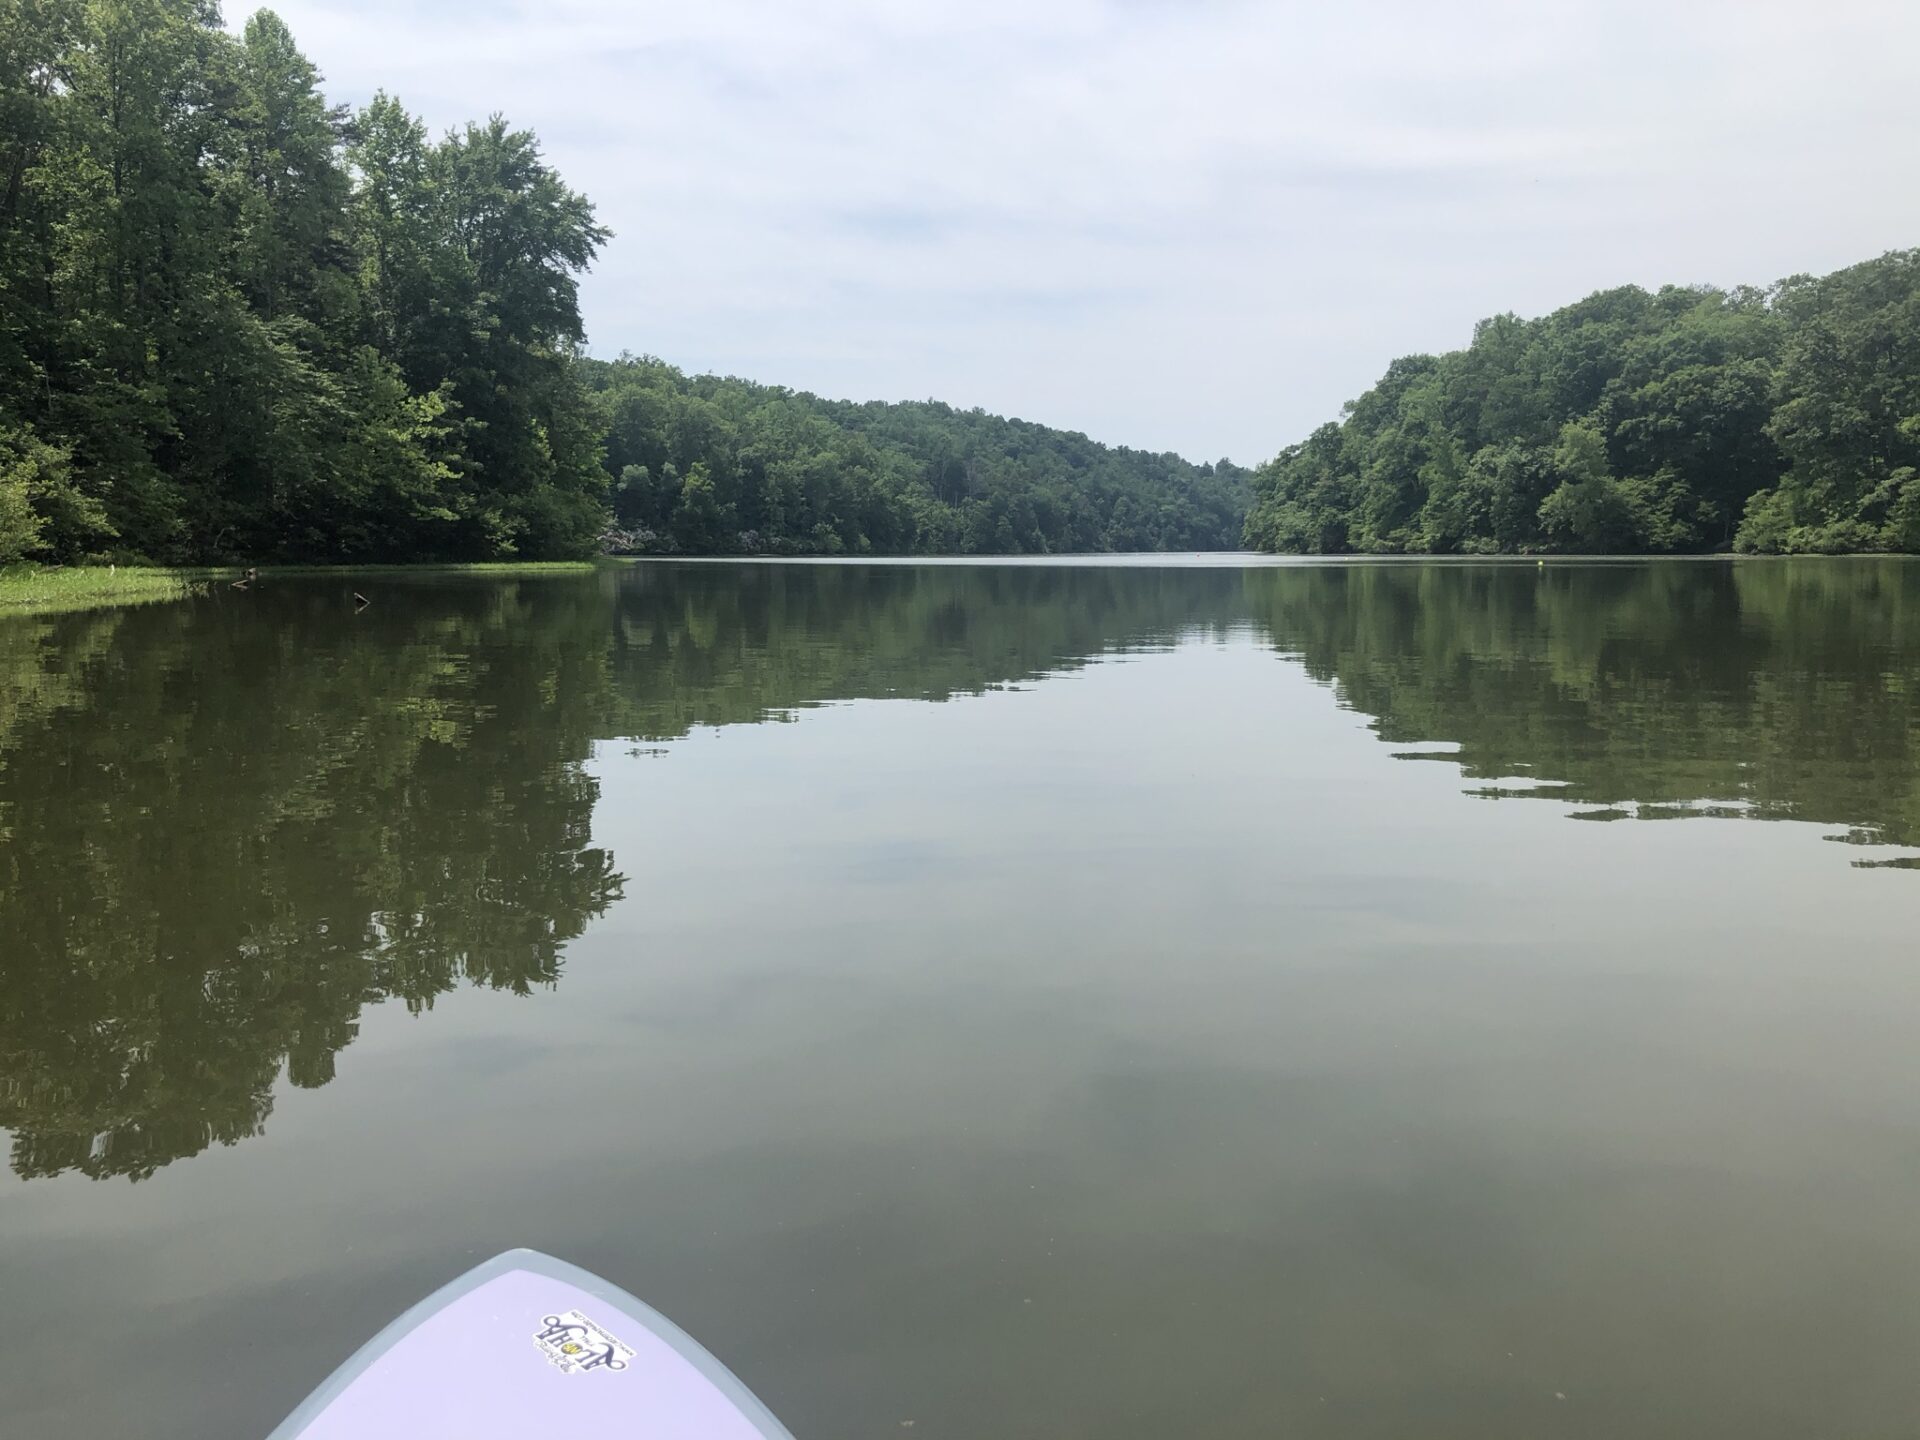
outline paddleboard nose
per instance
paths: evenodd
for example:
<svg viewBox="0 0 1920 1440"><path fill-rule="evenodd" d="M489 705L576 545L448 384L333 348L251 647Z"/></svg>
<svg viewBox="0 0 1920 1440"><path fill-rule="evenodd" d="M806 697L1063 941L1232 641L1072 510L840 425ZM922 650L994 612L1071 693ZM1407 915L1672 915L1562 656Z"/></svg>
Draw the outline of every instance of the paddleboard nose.
<svg viewBox="0 0 1920 1440"><path fill-rule="evenodd" d="M788 1431L724 1365L665 1316L599 1276L540 1252L522 1248L505 1252L461 1276L404 1312L338 1368L270 1435L269 1440L472 1440L550 1434L592 1436L642 1433L664 1440L793 1440Z"/></svg>

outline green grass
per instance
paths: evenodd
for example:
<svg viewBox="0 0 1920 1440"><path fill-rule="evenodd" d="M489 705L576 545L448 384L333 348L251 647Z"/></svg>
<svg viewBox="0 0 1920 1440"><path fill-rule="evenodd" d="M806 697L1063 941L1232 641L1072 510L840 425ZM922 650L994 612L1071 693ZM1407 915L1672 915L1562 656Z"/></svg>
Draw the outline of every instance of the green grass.
<svg viewBox="0 0 1920 1440"><path fill-rule="evenodd" d="M22 564L0 567L0 615L11 613L49 614L103 606L139 604L175 600L206 592L215 583L231 583L244 573L240 567L180 569L134 566L92 566L50 567ZM258 571L261 582L278 575L369 574L480 575L498 577L532 577L591 573L601 562L502 562L459 564L347 566L286 565L260 566Z"/></svg>
<svg viewBox="0 0 1920 1440"><path fill-rule="evenodd" d="M17 565L0 568L0 614L17 612L54 613L104 606L150 603L178 599L204 590L221 572L205 570L174 570L144 567L47 567Z"/></svg>

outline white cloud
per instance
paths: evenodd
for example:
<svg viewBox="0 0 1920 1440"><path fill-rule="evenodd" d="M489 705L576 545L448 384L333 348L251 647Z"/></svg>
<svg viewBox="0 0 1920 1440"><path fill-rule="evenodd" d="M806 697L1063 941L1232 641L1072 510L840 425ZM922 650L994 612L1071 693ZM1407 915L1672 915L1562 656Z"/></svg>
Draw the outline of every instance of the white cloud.
<svg viewBox="0 0 1920 1440"><path fill-rule="evenodd" d="M682 364L859 398L938 397L1077 428L1114 442L1256 461L1330 417L1396 354L1462 344L1475 318L1505 308L1535 313L1615 282L1764 281L1920 242L1920 191L1911 182L1910 60L1920 51L1920 8L1868 0L1668 0L1244 3L1227 0L720 0L467 5L295 0L279 8L339 99L358 101L384 86L439 128L498 109L540 133L551 157L618 233L582 290L595 351L647 350Z"/></svg>

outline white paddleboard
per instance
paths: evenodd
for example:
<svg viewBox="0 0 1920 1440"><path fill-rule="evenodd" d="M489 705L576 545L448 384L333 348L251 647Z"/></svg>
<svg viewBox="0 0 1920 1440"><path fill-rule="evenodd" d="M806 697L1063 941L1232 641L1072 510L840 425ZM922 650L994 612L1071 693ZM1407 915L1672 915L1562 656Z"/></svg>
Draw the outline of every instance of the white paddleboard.
<svg viewBox="0 0 1920 1440"><path fill-rule="evenodd" d="M354 1354L272 1433L268 1440L522 1440L537 1436L643 1436L653 1440L791 1440L790 1434L722 1364L670 1321L632 1296L582 1269L523 1248L487 1261L411 1308Z"/></svg>

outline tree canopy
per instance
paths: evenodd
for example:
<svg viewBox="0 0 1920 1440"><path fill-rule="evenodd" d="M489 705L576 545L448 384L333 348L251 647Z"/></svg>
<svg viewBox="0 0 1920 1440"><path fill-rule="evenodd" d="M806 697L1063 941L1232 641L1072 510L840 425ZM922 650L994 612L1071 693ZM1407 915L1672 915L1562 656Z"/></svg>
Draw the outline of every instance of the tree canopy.
<svg viewBox="0 0 1920 1440"><path fill-rule="evenodd" d="M1258 470L1244 537L1255 549L1290 552L1797 552L1920 551L1920 251L1895 252L1821 278L1797 276L1766 289L1691 287L1607 290L1534 321L1508 314L1481 321L1465 350L1399 359L1344 415Z"/></svg>
<svg viewBox="0 0 1920 1440"><path fill-rule="evenodd" d="M593 411L570 363L582 333L574 282L608 234L544 161L535 138L496 117L436 139L385 95L354 114L329 104L283 22L262 10L234 37L205 0L0 0L0 445L0 557L367 560L570 555L590 548L600 532L605 488Z"/></svg>
<svg viewBox="0 0 1920 1440"><path fill-rule="evenodd" d="M660 360L627 356L613 363L584 362L582 368L606 415L606 465L615 481L612 498L620 548L638 551L816 553L1039 553L1226 549L1236 544L1246 504L1246 472L1227 461L1198 466L1176 456L1103 446L1079 434L930 401L900 404L843 402L732 378L688 377Z"/></svg>

